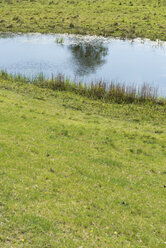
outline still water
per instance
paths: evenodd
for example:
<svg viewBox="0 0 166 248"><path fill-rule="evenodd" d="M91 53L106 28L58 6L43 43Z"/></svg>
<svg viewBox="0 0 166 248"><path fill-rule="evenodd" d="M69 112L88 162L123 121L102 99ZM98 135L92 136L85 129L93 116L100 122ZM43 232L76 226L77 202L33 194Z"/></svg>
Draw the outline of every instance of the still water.
<svg viewBox="0 0 166 248"><path fill-rule="evenodd" d="M93 36L87 36L51 34L0 34L0 70L4 68L7 72L15 74L18 73L29 76L35 76L41 72L47 77L55 76L60 73L76 81L88 82L103 80L109 84L111 81L121 83L125 83L126 85L133 84L139 86L144 83L148 83L155 87L159 87L159 95L166 96L166 42L153 42L146 40L141 40L137 39L133 41L99 37Z"/></svg>

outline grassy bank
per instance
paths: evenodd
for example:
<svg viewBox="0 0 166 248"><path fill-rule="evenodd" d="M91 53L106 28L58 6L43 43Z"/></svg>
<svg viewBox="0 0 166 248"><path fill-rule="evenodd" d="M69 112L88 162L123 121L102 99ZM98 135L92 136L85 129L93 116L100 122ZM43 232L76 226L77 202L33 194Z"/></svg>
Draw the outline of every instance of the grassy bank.
<svg viewBox="0 0 166 248"><path fill-rule="evenodd" d="M8 81L24 84L34 84L40 88L52 89L54 91L58 90L61 91L73 92L78 95L85 96L91 99L96 99L100 100L104 102L111 102L124 104L127 103L133 103L140 104L138 103L166 105L166 99L158 96L158 89L149 85L150 84L144 84L140 87L132 85L129 86L124 84L117 83L111 82L113 83L108 84L102 81L88 83L90 84L74 82L60 74L56 77L52 76L52 78L50 79L45 78L43 73L40 73L38 76L29 78L20 74L12 75L14 74L9 74L5 71L3 69L0 73L0 79L4 79Z"/></svg>
<svg viewBox="0 0 166 248"><path fill-rule="evenodd" d="M0 77L0 84L0 213L0 247L6 248L11 247L43 248L68 247L74 248L83 247L158 247L165 248L165 195L166 173L165 169L166 145L166 107L156 104L125 104L107 103L100 100L93 100L70 91L55 91L29 84L25 84Z"/></svg>
<svg viewBox="0 0 166 248"><path fill-rule="evenodd" d="M5 32L11 31L14 32L22 31L20 32L62 33L66 32L68 33L91 34L120 37L125 38L134 38L136 37L149 38L153 40L159 39L166 40L166 4L165 0L118 0L88 1L90 0L68 0L70 1L62 0L61 1L55 0L31 0L27 1L19 0L0 0L0 31Z"/></svg>

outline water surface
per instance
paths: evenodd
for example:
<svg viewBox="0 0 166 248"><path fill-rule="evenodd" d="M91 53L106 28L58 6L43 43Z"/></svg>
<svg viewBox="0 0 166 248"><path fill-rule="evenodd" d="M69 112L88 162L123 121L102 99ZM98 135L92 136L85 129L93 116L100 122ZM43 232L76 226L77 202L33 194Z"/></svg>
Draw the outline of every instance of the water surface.
<svg viewBox="0 0 166 248"><path fill-rule="evenodd" d="M129 84L134 84L139 86L144 83L148 83L155 87L159 87L159 94L165 96L166 96L166 42L153 42L146 40L140 40L138 39L133 41L99 37L93 36L63 35L55 34L0 34L0 70L4 69L8 72L13 74L20 73L29 76L34 76L42 72L43 72L46 77L50 77L59 73L69 77L73 80L87 82L102 80L109 84L111 81ZM63 39L62 44L58 42L62 36Z"/></svg>

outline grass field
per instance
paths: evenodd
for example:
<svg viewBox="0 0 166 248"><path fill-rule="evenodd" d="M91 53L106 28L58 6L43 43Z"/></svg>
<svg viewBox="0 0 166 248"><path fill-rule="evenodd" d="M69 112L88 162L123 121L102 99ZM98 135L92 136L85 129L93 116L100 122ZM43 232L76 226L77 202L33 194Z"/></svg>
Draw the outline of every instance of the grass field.
<svg viewBox="0 0 166 248"><path fill-rule="evenodd" d="M165 167L166 159L166 106L151 104L123 104L106 103L100 100L93 100L75 94L71 92L55 91L0 78L0 247L5 248L13 247L38 248L63 248L120 247L157 247L161 248L166 246L165 228L166 218L166 206L165 197L166 171Z"/></svg>
<svg viewBox="0 0 166 248"><path fill-rule="evenodd" d="M80 86L64 84L52 84L50 89L44 84L37 85L22 83L22 78L9 76L4 71L0 76L0 248L122 248L138 248L142 247L155 248L166 248L165 228L166 218L166 203L165 199L166 189L166 99L150 99L135 97L135 93L131 92L126 93L122 88L116 88L108 94L103 87L95 86L88 90ZM73 33L132 38L136 37L166 40L166 0L160 0L41 0L0 0L0 32L10 32Z"/></svg>
<svg viewBox="0 0 166 248"><path fill-rule="evenodd" d="M136 37L149 38L153 40L160 39L166 41L166 0L86 0L29 0L0 0L0 31L5 32L9 31L16 32L21 31L21 32L62 33L66 32L68 33L91 34L110 36L114 36L124 38L134 38Z"/></svg>

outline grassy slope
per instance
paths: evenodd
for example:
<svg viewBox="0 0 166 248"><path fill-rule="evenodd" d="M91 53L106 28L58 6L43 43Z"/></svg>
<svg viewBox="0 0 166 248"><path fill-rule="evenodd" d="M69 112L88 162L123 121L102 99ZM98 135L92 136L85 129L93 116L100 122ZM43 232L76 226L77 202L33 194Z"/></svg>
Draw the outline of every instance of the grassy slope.
<svg viewBox="0 0 166 248"><path fill-rule="evenodd" d="M165 211L166 207L165 196L166 171L164 167L166 154L166 109L162 106L152 106L107 104L100 101L95 101L66 92L61 92L38 88L32 85L20 85L0 79L0 198L0 247L33 247L37 248L74 247L161 247L165 247Z"/></svg>
<svg viewBox="0 0 166 248"><path fill-rule="evenodd" d="M14 32L18 31L25 32L61 32L88 34L93 34L110 36L131 37L129 38L139 37L166 40L166 4L165 0L93 0L60 0L33 0L29 1L17 0L0 0L0 31L10 31Z"/></svg>

